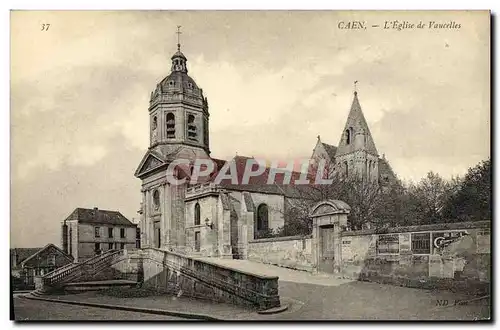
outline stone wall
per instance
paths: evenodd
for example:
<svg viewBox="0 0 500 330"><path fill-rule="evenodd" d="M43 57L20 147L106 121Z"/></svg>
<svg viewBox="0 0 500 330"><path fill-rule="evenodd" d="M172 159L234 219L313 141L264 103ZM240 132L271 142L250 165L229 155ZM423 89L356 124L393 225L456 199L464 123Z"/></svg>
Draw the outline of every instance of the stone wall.
<svg viewBox="0 0 500 330"><path fill-rule="evenodd" d="M124 258L114 264L113 268L120 272L122 277L142 282L142 286L152 288L161 293L170 293L223 302L254 307L260 309L266 309L279 306L280 302L278 292L278 277L270 276L265 276L244 272L205 261L175 253L151 248L132 251L128 251Z"/></svg>
<svg viewBox="0 0 500 330"><path fill-rule="evenodd" d="M314 269L314 263L312 249L312 240L311 236L294 236L290 237L284 237L260 239L249 241L248 246L248 260L290 268L302 270L311 271Z"/></svg>
<svg viewBox="0 0 500 330"><path fill-rule="evenodd" d="M342 274L348 278L394 284L413 287L432 288L436 287L443 288L449 287L466 291L484 292L488 290L490 279L490 221L471 223L458 223L392 228L383 233L370 230L342 233Z"/></svg>

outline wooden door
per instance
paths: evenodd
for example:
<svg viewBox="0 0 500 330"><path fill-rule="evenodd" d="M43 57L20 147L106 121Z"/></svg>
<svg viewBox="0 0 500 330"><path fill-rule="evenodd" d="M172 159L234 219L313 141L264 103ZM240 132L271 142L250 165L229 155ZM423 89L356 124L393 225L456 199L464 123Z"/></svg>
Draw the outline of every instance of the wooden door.
<svg viewBox="0 0 500 330"><path fill-rule="evenodd" d="M334 253L334 227L332 226L330 227L319 227L319 237L320 251L318 268L320 272L334 273L334 264L335 260Z"/></svg>

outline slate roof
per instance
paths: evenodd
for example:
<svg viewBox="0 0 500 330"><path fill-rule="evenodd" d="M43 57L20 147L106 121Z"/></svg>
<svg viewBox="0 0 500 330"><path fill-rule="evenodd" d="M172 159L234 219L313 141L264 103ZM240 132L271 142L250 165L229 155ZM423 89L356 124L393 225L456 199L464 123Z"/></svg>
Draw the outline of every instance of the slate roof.
<svg viewBox="0 0 500 330"><path fill-rule="evenodd" d="M50 248L54 248L56 250L61 253L61 255L65 256L67 259L72 261L74 259L73 256L70 255L64 252L63 250L51 243L49 243L44 247L40 249L36 252L28 257L21 262L25 263L29 261L29 260L36 257L37 255Z"/></svg>
<svg viewBox="0 0 500 330"><path fill-rule="evenodd" d="M12 259L13 258L17 255L17 265L19 266L21 263L23 261L42 250L43 248L44 247L40 247L36 248L14 248L10 249L10 254Z"/></svg>
<svg viewBox="0 0 500 330"><path fill-rule="evenodd" d="M96 208L92 209L80 208L76 208L66 219L67 221L74 220L78 220L79 223L102 224L116 225L134 227L136 226L119 212L118 211L102 210Z"/></svg>
<svg viewBox="0 0 500 330"><path fill-rule="evenodd" d="M358 99L357 92L355 92L353 100L349 114L343 132L350 128L357 130L355 131L361 130L365 132L366 139L364 144L365 144L362 148L366 151L374 155L379 155L377 150L372 136L362 110ZM341 139L338 145L338 149L337 151L338 155L343 155L355 151L357 148L355 143L346 144L345 134L341 134Z"/></svg>
<svg viewBox="0 0 500 330"><path fill-rule="evenodd" d="M252 157L236 156L230 161L235 163L237 175L236 174L238 184L231 183L231 179L223 179L220 184L221 187L230 190L255 192L282 195L287 195L290 190L290 188L296 180L298 180L301 174L300 172L291 171L291 178L290 183L284 184L285 177L285 173L277 173L273 184L267 184L271 168L267 166L263 173L257 176L253 176L249 178L248 184L241 184L243 181L243 175L247 161L256 160ZM259 165L255 162L252 168L256 170ZM216 179L214 175L212 179Z"/></svg>
<svg viewBox="0 0 500 330"><path fill-rule="evenodd" d="M379 165L378 163L379 169L379 177L381 177L381 178L386 175L389 179L391 181L396 179L396 176L392 168L388 162L385 158L379 158Z"/></svg>
<svg viewBox="0 0 500 330"><path fill-rule="evenodd" d="M328 155L331 161L334 161L337 150L337 147L326 143L321 142L323 146L323 147Z"/></svg>

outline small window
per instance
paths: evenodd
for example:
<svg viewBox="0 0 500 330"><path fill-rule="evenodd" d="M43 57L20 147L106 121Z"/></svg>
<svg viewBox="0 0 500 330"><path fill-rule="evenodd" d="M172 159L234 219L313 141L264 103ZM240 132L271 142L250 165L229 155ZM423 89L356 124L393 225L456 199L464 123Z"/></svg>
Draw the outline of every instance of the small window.
<svg viewBox="0 0 500 330"><path fill-rule="evenodd" d="M109 243L108 245L108 249L111 250L113 250L113 243Z"/></svg>
<svg viewBox="0 0 500 330"><path fill-rule="evenodd" d="M48 261L47 259L48 266L55 266L56 261L56 257L55 254L52 254L48 256Z"/></svg>
<svg viewBox="0 0 500 330"><path fill-rule="evenodd" d="M172 113L167 113L166 120L166 134L168 139L172 139L175 138L175 115Z"/></svg>
<svg viewBox="0 0 500 330"><path fill-rule="evenodd" d="M266 204L260 204L257 210L257 231L261 231L269 229L268 228L268 208Z"/></svg>
<svg viewBox="0 0 500 330"><path fill-rule="evenodd" d="M351 143L352 139L352 128L348 128L345 132L345 134L346 144L349 145Z"/></svg>
<svg viewBox="0 0 500 330"><path fill-rule="evenodd" d="M430 254L430 233L413 233L411 236L411 242L412 250L413 254Z"/></svg>
<svg viewBox="0 0 500 330"><path fill-rule="evenodd" d="M201 211L199 203L197 203L195 204L194 213L194 225L200 225L201 221Z"/></svg>
<svg viewBox="0 0 500 330"><path fill-rule="evenodd" d="M191 114L189 114L188 117L188 122L187 126L188 134L188 139L190 140L197 141L197 129L195 121L195 116Z"/></svg>
<svg viewBox="0 0 500 330"><path fill-rule="evenodd" d="M153 117L152 128L154 130L156 130L157 126L157 117L155 116Z"/></svg>
<svg viewBox="0 0 500 330"><path fill-rule="evenodd" d="M112 228L108 228L108 238L113 238L113 228L111 227Z"/></svg>
<svg viewBox="0 0 500 330"><path fill-rule="evenodd" d="M99 238L100 236L100 227L96 227L94 228L95 232L95 238Z"/></svg>
<svg viewBox="0 0 500 330"><path fill-rule="evenodd" d="M120 243L120 248L122 251L125 247L125 243Z"/></svg>
<svg viewBox="0 0 500 330"><path fill-rule="evenodd" d="M125 238L125 228L120 228L120 238Z"/></svg>

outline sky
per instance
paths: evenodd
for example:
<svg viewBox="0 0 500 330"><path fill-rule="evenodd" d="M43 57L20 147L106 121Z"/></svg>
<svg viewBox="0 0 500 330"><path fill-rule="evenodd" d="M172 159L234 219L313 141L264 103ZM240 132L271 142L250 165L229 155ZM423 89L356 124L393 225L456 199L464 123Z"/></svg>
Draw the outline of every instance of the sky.
<svg viewBox="0 0 500 330"><path fill-rule="evenodd" d="M230 159L236 154L278 160L310 157L318 136L326 143L337 145L353 98L353 82L357 80L358 97L379 153L384 154L398 176L404 180L417 181L431 170L447 178L461 174L490 155L490 25L488 12L313 12L267 11L237 12L108 11L68 12L12 11L11 16L10 91L11 115L11 247L33 247L60 242L60 223L77 207L118 210L130 219L138 217L141 183L134 173L149 145L148 108L150 92L170 71L170 58L177 49L176 25L182 25L181 44L188 61L189 73L208 99L210 115L210 146L213 158ZM461 28L383 29L385 21L416 23L434 21ZM367 29L342 29L338 27L352 21L366 21ZM42 31L42 24L50 24L47 31Z"/></svg>

